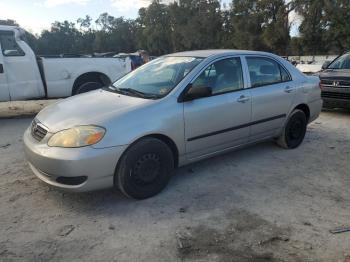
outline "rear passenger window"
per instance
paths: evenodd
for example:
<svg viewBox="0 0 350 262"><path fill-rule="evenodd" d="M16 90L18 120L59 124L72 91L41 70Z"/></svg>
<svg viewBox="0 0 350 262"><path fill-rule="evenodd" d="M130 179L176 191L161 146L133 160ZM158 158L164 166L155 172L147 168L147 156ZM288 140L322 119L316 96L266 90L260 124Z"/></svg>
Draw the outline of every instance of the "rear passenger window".
<svg viewBox="0 0 350 262"><path fill-rule="evenodd" d="M248 68L249 70L251 82L251 87L255 87L273 84L283 82L289 81L291 80L290 76L286 70L276 62L272 59L257 57L247 57Z"/></svg>

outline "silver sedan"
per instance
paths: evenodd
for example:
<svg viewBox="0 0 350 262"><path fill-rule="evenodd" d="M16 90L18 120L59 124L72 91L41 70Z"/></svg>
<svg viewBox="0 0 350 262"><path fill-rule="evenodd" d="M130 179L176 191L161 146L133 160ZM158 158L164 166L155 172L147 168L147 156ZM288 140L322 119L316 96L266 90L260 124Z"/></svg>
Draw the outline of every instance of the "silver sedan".
<svg viewBox="0 0 350 262"><path fill-rule="evenodd" d="M49 184L62 189L81 192L111 187L119 188L125 195L138 199L148 198L160 192L167 185L174 168L267 139L273 139L284 148L292 149L298 147L303 141L308 123L316 119L320 112L322 105L318 78L305 76L287 61L275 55L263 52L228 50L207 50L176 53L158 58L123 77L108 87L69 98L46 108L39 113L24 134L25 150L29 165L38 178Z"/></svg>

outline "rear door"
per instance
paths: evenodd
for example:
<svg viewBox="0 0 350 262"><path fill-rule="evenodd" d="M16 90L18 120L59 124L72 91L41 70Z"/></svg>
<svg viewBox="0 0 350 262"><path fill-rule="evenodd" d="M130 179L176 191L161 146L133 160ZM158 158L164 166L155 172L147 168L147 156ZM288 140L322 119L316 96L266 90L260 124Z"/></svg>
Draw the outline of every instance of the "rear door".
<svg viewBox="0 0 350 262"><path fill-rule="evenodd" d="M198 77L192 82L192 87L204 85L212 89L212 96L189 101L184 103L185 138L187 155L189 159L193 159L220 151L237 145L247 143L249 134L249 127L245 124L250 122L251 116L251 106L250 91L245 88L244 76L240 57L234 57L219 60L213 63L200 73Z"/></svg>
<svg viewBox="0 0 350 262"><path fill-rule="evenodd" d="M269 57L255 56L246 56L247 67L249 71L252 100L252 115L251 136L251 140L255 140L269 137L274 135L282 128L286 118L291 108L296 91L296 87L292 80L290 73L277 61Z"/></svg>
<svg viewBox="0 0 350 262"><path fill-rule="evenodd" d="M8 88L7 79L5 74L5 70L3 56L1 52L0 53L0 102L3 101L9 101L10 99L9 91ZM1 44L0 47L1 49Z"/></svg>

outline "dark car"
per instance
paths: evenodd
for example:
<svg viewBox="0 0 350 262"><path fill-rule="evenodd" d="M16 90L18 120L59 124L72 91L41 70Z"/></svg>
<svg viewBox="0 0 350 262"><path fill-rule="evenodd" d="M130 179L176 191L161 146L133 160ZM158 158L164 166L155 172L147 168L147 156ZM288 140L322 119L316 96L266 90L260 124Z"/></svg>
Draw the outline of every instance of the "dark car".
<svg viewBox="0 0 350 262"><path fill-rule="evenodd" d="M350 52L346 52L338 57L330 63L326 62L322 67L323 71L319 74L321 82L320 83L322 91L322 96L324 103L324 108L350 108Z"/></svg>

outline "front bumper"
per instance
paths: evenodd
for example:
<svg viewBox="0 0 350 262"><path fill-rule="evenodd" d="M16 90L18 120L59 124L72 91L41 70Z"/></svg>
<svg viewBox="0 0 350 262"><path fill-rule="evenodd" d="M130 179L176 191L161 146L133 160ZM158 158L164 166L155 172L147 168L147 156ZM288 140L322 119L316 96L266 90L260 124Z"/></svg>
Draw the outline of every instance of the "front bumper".
<svg viewBox="0 0 350 262"><path fill-rule="evenodd" d="M336 88L324 87L322 90L322 98L324 102L324 107L327 108L350 108L350 88Z"/></svg>
<svg viewBox="0 0 350 262"><path fill-rule="evenodd" d="M39 142L33 138L29 127L25 132L23 139L25 152L26 157L32 170L37 177L48 184L64 190L75 192L80 192L91 191L111 187L113 186L114 174L117 163L121 155L128 146L122 146L99 149L94 148L89 146L80 148L68 148L48 147L46 138ZM63 183L61 182L79 177L84 177L83 181L77 183Z"/></svg>

